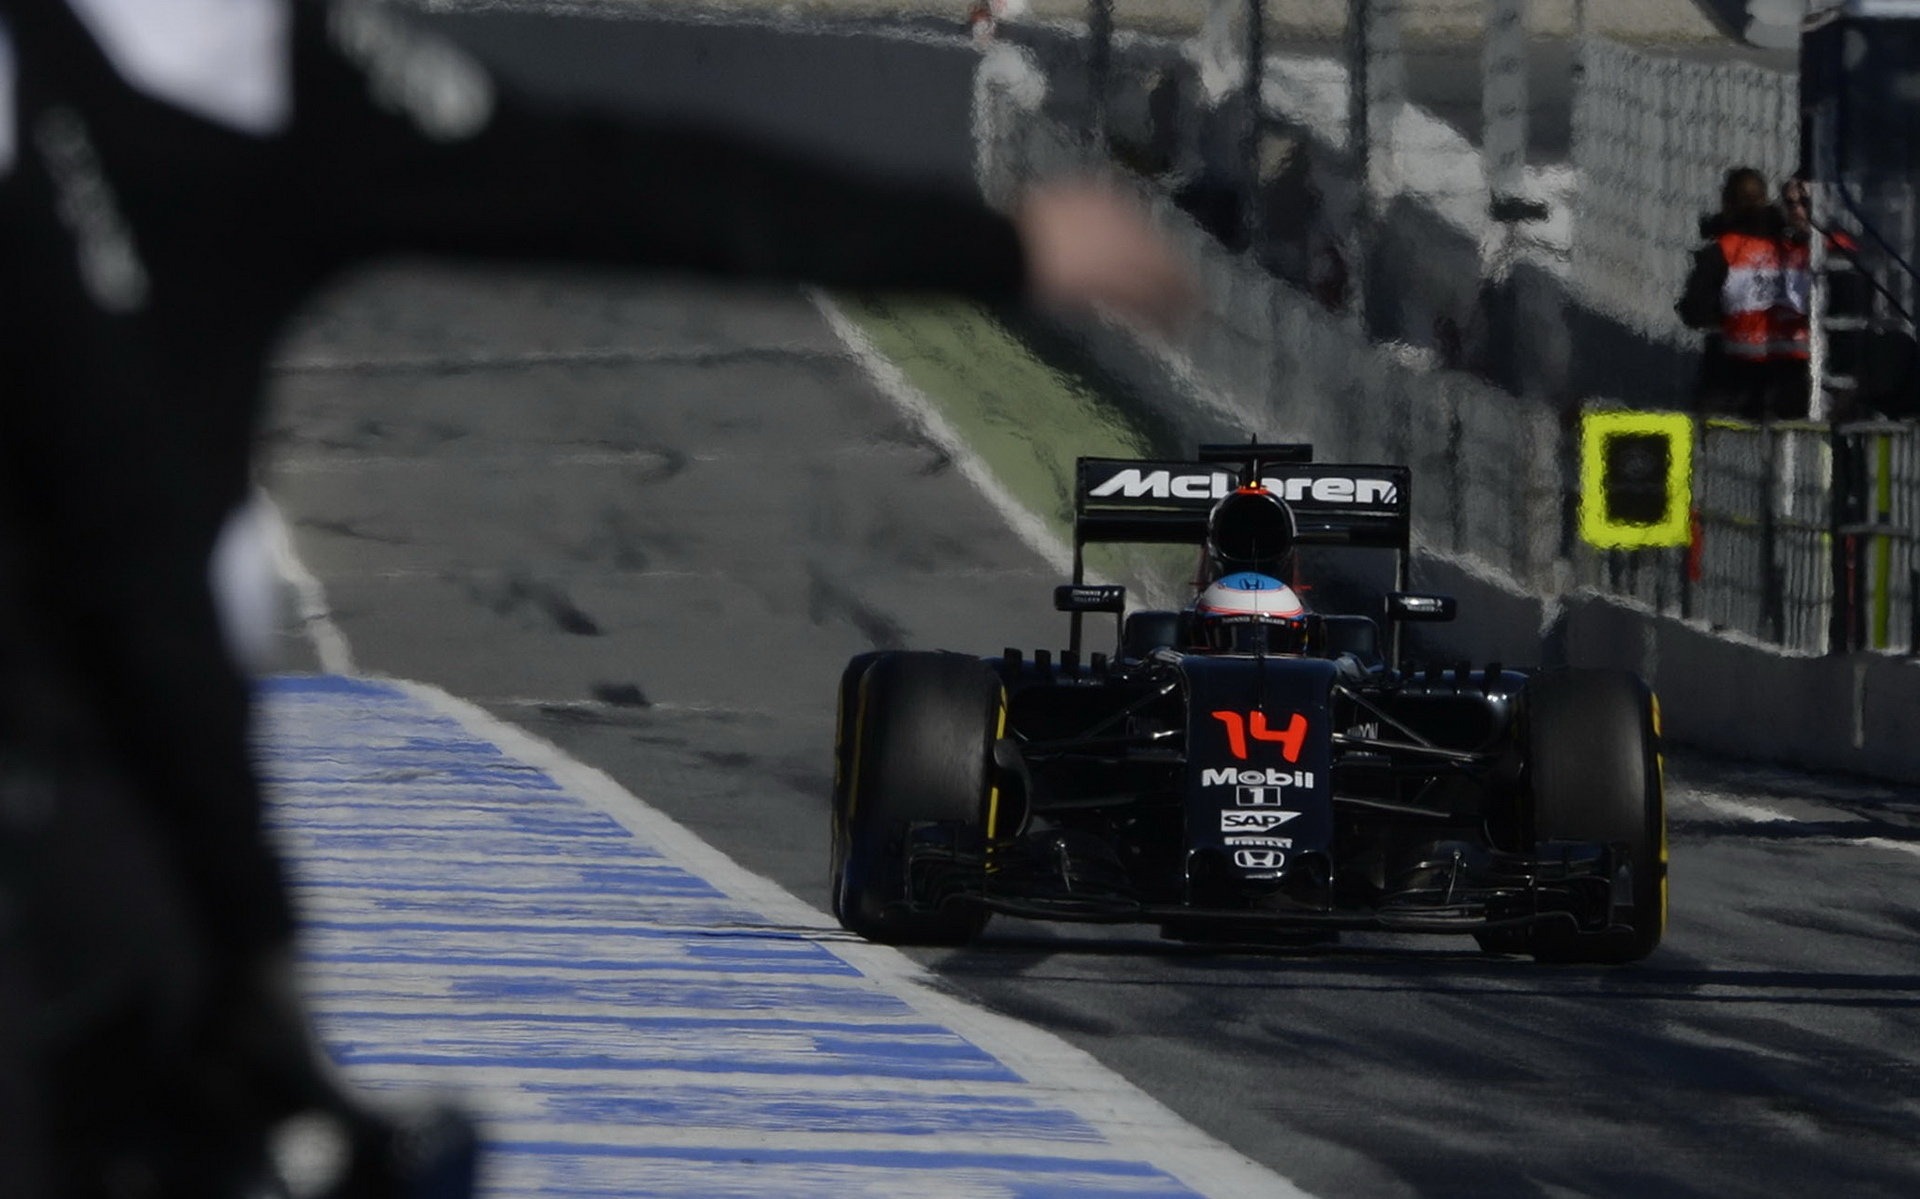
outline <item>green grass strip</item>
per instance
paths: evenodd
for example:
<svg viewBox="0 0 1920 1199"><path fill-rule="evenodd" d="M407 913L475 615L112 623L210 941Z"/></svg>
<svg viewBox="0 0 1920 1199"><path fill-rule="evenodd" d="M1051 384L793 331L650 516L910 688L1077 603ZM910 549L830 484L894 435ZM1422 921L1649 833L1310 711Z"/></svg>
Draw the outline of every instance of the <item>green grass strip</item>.
<svg viewBox="0 0 1920 1199"><path fill-rule="evenodd" d="M1002 486L1069 544L1072 538L1073 471L1076 458L1153 456L1151 437L1085 378L1042 360L1018 337L979 305L941 298L907 298L840 295L835 298L842 311L861 328L876 349L938 407L957 435L979 455ZM1192 572L1194 552L1184 548L1101 546L1088 550L1088 567L1092 574L1164 587Z"/></svg>

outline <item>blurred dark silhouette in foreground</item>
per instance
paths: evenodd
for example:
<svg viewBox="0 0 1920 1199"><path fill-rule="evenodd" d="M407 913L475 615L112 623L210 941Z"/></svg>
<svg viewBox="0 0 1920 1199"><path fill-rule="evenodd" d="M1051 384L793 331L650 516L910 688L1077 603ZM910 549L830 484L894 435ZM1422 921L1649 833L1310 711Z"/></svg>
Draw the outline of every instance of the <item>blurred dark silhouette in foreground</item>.
<svg viewBox="0 0 1920 1199"><path fill-rule="evenodd" d="M0 405L0 1099L0 1183L9 1199L224 1199L288 1193L267 1146L291 1122L325 1123L339 1147L332 1180L302 1194L338 1199L465 1195L472 1183L474 1136L453 1112L373 1115L335 1081L312 1046L290 969L293 917L248 756L248 684L227 650L207 574L223 521L243 502L268 355L283 321L316 286L353 263L395 252L596 263L766 279L952 291L991 300L1103 308L1152 325L1176 322L1190 301L1190 278L1135 207L1091 182L1040 186L1004 218L968 196L853 174L724 132L531 106L463 55L366 0L0 0L0 215L5 403Z"/></svg>

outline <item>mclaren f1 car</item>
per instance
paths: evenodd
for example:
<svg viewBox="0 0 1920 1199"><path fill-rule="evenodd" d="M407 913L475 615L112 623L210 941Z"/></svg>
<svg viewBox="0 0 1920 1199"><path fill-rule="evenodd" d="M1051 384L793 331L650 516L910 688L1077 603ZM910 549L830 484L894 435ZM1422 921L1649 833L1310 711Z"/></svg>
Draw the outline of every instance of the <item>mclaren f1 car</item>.
<svg viewBox="0 0 1920 1199"><path fill-rule="evenodd" d="M844 927L873 941L956 945L976 935L994 912L1047 920L1153 924L1173 939L1231 942L1326 940L1347 929L1472 935L1485 951L1555 961L1622 963L1646 957L1660 942L1666 919L1667 861L1658 704L1639 677L1613 670L1519 670L1454 662L1409 668L1399 661L1405 623L1452 619L1453 599L1407 591L1411 477L1404 466L1316 464L1307 445L1202 446L1193 462L1082 459L1077 463L1074 578L1054 595L1070 624L1068 648L996 655L891 650L853 658L840 681L831 865L834 912ZM1123 588L1086 581L1085 546L1096 542L1185 543L1200 548L1195 600L1180 610L1127 610ZM1312 612L1289 580L1301 545L1391 552L1395 579L1377 614ZM1109 645L1083 654L1090 621L1114 630Z"/></svg>

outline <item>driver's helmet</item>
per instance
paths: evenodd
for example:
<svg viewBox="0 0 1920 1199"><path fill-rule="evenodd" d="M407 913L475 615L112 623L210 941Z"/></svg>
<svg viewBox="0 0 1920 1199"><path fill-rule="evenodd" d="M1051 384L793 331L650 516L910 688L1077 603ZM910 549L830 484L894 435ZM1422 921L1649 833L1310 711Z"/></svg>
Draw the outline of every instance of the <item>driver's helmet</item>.
<svg viewBox="0 0 1920 1199"><path fill-rule="evenodd" d="M1206 587L1195 602L1193 614L1194 635L1199 647L1218 652L1299 655L1308 651L1310 622L1304 605L1296 592L1276 577L1255 572L1238 572L1220 577Z"/></svg>

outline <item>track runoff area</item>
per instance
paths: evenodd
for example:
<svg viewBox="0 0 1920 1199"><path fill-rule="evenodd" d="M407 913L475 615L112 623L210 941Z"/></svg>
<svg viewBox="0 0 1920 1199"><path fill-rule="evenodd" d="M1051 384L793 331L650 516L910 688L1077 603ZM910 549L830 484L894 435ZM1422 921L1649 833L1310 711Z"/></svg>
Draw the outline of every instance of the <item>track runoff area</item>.
<svg viewBox="0 0 1920 1199"><path fill-rule="evenodd" d="M482 1118L487 1142L483 1193L494 1199L648 1195L1041 1197L1303 1195L1291 1183L1208 1138L1065 1042L954 999L900 953L847 938L825 915L746 871L595 770L438 689L398 681L318 675L270 678L262 688L262 746L277 833L290 854L304 920L308 990L329 1054L356 1083L374 1092L431 1090L452 1094Z"/></svg>

